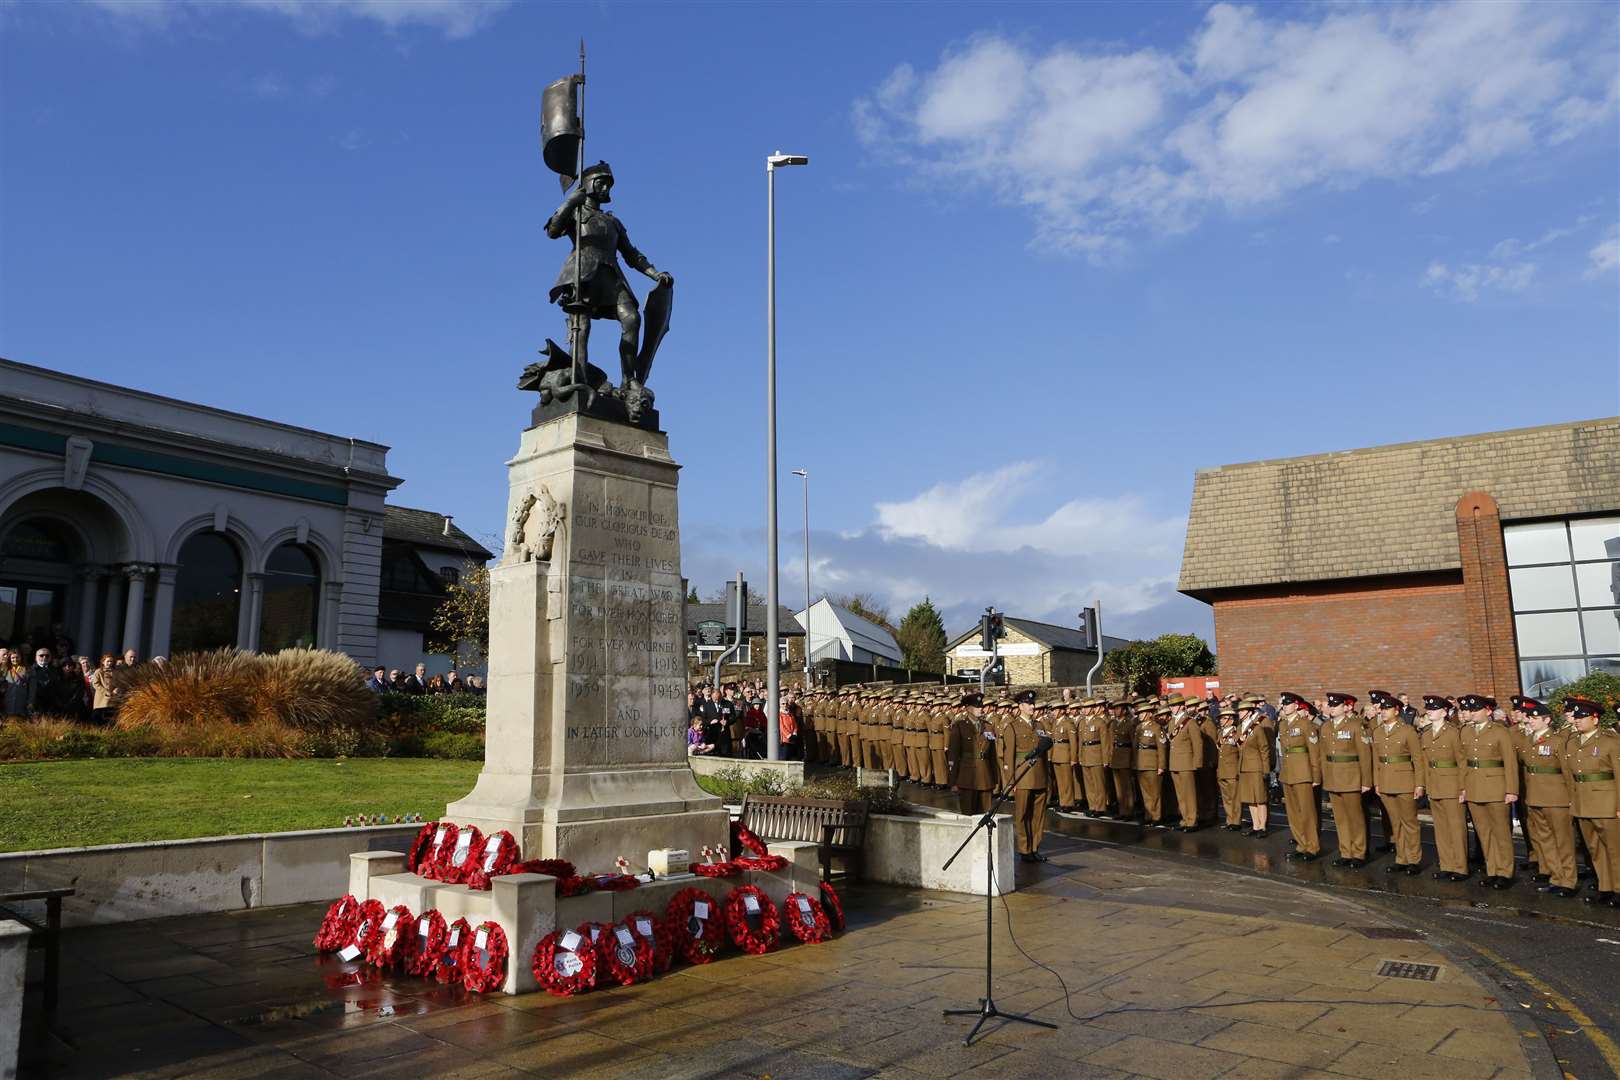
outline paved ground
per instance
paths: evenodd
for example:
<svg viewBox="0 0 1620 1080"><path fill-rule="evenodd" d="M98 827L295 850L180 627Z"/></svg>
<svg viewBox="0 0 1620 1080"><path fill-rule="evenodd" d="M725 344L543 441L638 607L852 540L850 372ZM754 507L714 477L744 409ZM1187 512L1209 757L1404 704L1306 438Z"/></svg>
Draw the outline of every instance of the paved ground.
<svg viewBox="0 0 1620 1080"><path fill-rule="evenodd" d="M56 1037L25 1076L403 1077L817 1077L1154 1077L1171 1080L1223 1077L1501 1078L1561 1075L1543 1033L1494 981L1413 931L1400 917L1341 894L1057 837L1049 865L1020 868L1023 888L996 909L995 997L1001 1009L1028 1011L1059 1026L1054 1032L1017 1025L995 1029L968 1049L960 1041L971 1021L942 1018L943 1008L974 1005L982 992L983 899L885 888L850 889L851 929L833 942L678 969L647 984L563 1000L542 995L476 998L409 978L381 979L311 952L309 939L323 909L311 905L73 932L67 939L68 981ZM1434 982L1379 976L1384 960L1440 966ZM1065 980L1033 964L1021 952L1036 956Z"/></svg>

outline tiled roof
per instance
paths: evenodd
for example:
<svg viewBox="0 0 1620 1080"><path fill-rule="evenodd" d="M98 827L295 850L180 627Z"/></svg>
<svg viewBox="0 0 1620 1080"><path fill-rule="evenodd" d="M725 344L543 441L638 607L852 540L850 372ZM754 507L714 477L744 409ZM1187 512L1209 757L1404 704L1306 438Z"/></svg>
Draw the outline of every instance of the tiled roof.
<svg viewBox="0 0 1620 1080"><path fill-rule="evenodd" d="M1461 566L1455 526L1455 504L1468 491L1485 491L1497 500L1503 521L1620 510L1620 417L1594 420L1204 469L1196 473L1178 589L1186 594L1242 586L1451 570Z"/></svg>
<svg viewBox="0 0 1620 1080"><path fill-rule="evenodd" d="M461 553L473 562L486 562L495 556L451 521L447 535L445 515L432 511L409 508L389 504L385 506L383 539L401 541L420 546Z"/></svg>
<svg viewBox="0 0 1620 1080"><path fill-rule="evenodd" d="M1083 645L1083 637L1078 628L1068 627L1004 615L1003 623L1033 641L1057 649L1091 652L1095 651ZM971 637L977 640L980 625L976 622L947 641L947 651ZM1130 640L1104 633L1104 644L1109 652L1130 644Z"/></svg>
<svg viewBox="0 0 1620 1080"><path fill-rule="evenodd" d="M686 628L688 632L695 632L700 622L709 621L727 622L726 606L725 602L701 602L686 604ZM749 602L746 634L764 634L766 621L766 607L764 602ZM786 637L799 636L804 632L796 620L795 612L779 604L778 626L779 636Z"/></svg>

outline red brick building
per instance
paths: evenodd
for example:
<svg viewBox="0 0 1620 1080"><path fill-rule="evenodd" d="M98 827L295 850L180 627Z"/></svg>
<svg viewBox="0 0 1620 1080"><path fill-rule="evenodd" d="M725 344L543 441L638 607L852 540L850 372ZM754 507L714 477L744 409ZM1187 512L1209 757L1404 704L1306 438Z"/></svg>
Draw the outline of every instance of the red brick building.
<svg viewBox="0 0 1620 1080"><path fill-rule="evenodd" d="M1222 682L1235 691L1320 693L1333 688L1362 694L1371 686L1407 694L1485 692L1502 699L1519 691L1544 694L1593 670L1620 672L1620 418L1604 419L1198 470L1195 483L1178 589L1212 605Z"/></svg>

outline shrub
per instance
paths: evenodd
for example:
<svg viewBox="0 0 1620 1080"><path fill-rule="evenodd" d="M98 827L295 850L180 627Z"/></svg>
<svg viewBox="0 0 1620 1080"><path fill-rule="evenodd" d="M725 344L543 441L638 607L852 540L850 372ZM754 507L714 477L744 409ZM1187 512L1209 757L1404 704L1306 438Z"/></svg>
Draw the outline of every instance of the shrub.
<svg viewBox="0 0 1620 1080"><path fill-rule="evenodd" d="M485 755L483 735L455 732L433 732L422 737L420 756L454 760L483 760Z"/></svg>
<svg viewBox="0 0 1620 1080"><path fill-rule="evenodd" d="M1620 710L1620 676L1606 672L1594 672L1560 688L1546 702L1559 718L1563 716L1563 701L1571 696L1583 697L1598 702L1604 710L1601 722L1606 725L1613 725Z"/></svg>
<svg viewBox="0 0 1620 1080"><path fill-rule="evenodd" d="M744 795L749 794L776 796L786 794L788 786L784 777L777 773L765 770L749 771L739 764L726 766L713 775L697 775L696 779L700 787L710 794L717 795L730 804L741 802Z"/></svg>

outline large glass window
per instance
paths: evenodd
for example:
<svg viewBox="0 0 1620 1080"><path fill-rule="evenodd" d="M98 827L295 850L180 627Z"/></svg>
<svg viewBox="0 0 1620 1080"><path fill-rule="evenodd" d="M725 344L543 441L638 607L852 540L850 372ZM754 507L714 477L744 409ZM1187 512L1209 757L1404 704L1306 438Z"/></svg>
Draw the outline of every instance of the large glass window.
<svg viewBox="0 0 1620 1080"><path fill-rule="evenodd" d="M1523 687L1532 696L1545 695L1591 672L1620 670L1620 515L1505 526L1503 530Z"/></svg>
<svg viewBox="0 0 1620 1080"><path fill-rule="evenodd" d="M237 642L242 563L234 545L220 533L202 532L190 537L180 549L176 576L170 647L172 653L201 651L235 646Z"/></svg>
<svg viewBox="0 0 1620 1080"><path fill-rule="evenodd" d="M259 643L260 651L270 652L288 648L313 648L317 641L320 583L318 563L313 554L305 546L289 543L275 549L267 561L263 589Z"/></svg>

